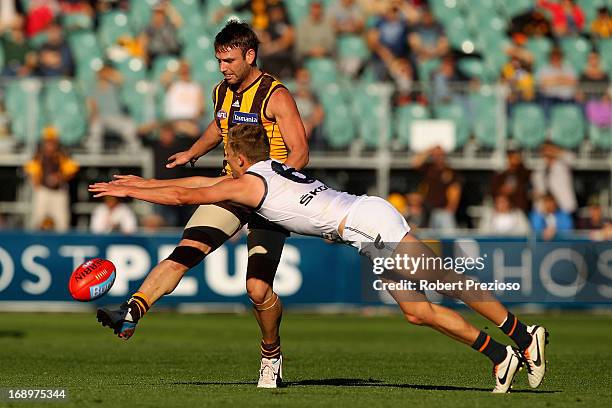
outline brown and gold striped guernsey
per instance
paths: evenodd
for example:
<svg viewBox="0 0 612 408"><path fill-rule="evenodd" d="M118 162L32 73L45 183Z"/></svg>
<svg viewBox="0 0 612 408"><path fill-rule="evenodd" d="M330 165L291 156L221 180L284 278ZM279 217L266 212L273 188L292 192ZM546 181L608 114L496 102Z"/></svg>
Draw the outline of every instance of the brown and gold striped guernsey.
<svg viewBox="0 0 612 408"><path fill-rule="evenodd" d="M267 133L270 144L270 157L283 162L287 159L288 150L285 144L276 121L265 114L268 102L273 92L280 88L284 88L283 84L269 74L262 73L255 81L241 92L234 92L225 80L221 81L213 90L213 103L215 111L215 120L221 131L225 148L229 129L237 124L248 123L263 125ZM228 164L224 162L224 171L230 175L231 170Z"/></svg>

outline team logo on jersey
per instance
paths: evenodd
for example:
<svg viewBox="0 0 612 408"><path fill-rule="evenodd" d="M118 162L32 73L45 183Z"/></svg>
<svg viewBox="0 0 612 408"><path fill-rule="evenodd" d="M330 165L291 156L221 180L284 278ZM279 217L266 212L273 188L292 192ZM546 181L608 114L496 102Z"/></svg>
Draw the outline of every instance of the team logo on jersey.
<svg viewBox="0 0 612 408"><path fill-rule="evenodd" d="M308 193L301 196L299 201L301 205L307 206L318 193L325 191L329 189L329 187L323 184L322 185L308 192Z"/></svg>
<svg viewBox="0 0 612 408"><path fill-rule="evenodd" d="M256 124L259 122L259 118L258 114L254 113L250 113L237 111L238 112L234 112L233 119L233 123L244 124Z"/></svg>
<svg viewBox="0 0 612 408"><path fill-rule="evenodd" d="M240 104L239 100L236 100L232 105L232 107L240 108Z"/></svg>
<svg viewBox="0 0 612 408"><path fill-rule="evenodd" d="M227 119L228 115L226 111L225 110L221 110L217 112L217 117L220 121L221 120Z"/></svg>

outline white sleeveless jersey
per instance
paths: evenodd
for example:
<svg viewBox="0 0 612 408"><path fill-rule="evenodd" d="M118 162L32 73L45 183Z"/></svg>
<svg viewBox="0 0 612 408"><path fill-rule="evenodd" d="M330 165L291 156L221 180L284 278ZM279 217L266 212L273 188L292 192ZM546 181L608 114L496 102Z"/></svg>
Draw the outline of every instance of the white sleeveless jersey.
<svg viewBox="0 0 612 408"><path fill-rule="evenodd" d="M268 160L259 162L251 166L246 173L260 177L266 185L265 195L256 210L261 215L268 220L281 226L289 231L305 235L317 236L332 240L340 240L337 229L342 220L348 213L352 205L357 201L359 197L345 192L341 192L331 189L320 181L306 175L275 160Z"/></svg>

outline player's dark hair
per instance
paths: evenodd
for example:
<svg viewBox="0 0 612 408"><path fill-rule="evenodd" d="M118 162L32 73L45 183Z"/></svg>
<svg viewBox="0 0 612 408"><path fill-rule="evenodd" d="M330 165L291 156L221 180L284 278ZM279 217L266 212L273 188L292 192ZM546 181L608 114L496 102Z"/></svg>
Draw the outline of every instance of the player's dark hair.
<svg viewBox="0 0 612 408"><path fill-rule="evenodd" d="M222 30L216 35L214 45L215 51L219 51L223 52L235 48L240 48L244 57L246 54L249 49L254 49L255 54L254 66L257 57L259 41L255 33L248 24L234 19L228 21Z"/></svg>
<svg viewBox="0 0 612 408"><path fill-rule="evenodd" d="M259 125L245 124L240 124L229 129L227 143L230 150L237 154L241 154L245 156L249 162L254 163L270 159L270 147L268 137L266 131L263 126Z"/></svg>

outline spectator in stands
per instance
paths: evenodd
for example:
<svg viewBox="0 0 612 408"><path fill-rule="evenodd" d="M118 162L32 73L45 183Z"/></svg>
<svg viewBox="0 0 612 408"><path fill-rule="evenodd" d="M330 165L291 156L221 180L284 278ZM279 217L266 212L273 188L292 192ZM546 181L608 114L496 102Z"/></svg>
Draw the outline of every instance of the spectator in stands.
<svg viewBox="0 0 612 408"><path fill-rule="evenodd" d="M576 99L582 102L597 99L602 95L607 88L610 82L608 75L602 66L600 56L595 50L589 53L586 65L580 77L579 84L579 89L576 96Z"/></svg>
<svg viewBox="0 0 612 408"><path fill-rule="evenodd" d="M534 61L534 56L532 52L526 47L528 37L522 33L518 32L511 35L511 41L508 46L504 50L505 54L512 59L516 59L526 66L532 66Z"/></svg>
<svg viewBox="0 0 612 408"><path fill-rule="evenodd" d="M15 24L15 19L20 18L20 5L19 0L8 0L0 2L0 33L11 29Z"/></svg>
<svg viewBox="0 0 612 408"><path fill-rule="evenodd" d="M493 198L494 202L493 208L485 208L480 221L479 232L483 234L496 235L527 235L530 231L529 219L521 209L515 207L509 197L503 194L499 194Z"/></svg>
<svg viewBox="0 0 612 408"><path fill-rule="evenodd" d="M405 58L396 59L390 68L390 74L395 84L395 88L392 97L393 105L398 107L413 103L427 104L427 101L423 93L418 87L418 78L417 73L411 62Z"/></svg>
<svg viewBox="0 0 612 408"><path fill-rule="evenodd" d="M612 89L602 94L601 98L596 99L592 99L587 102L585 110L588 122L600 128L607 129L612 128Z"/></svg>
<svg viewBox="0 0 612 408"><path fill-rule="evenodd" d="M40 76L46 77L73 76L74 65L71 51L67 43L64 38L62 28L59 24L53 23L47 31L47 42L42 45L39 52L38 61L38 72Z"/></svg>
<svg viewBox="0 0 612 408"><path fill-rule="evenodd" d="M510 25L510 32L519 32L524 34L528 37L550 37L552 34L552 28L550 23L542 12L535 8L534 8L513 18Z"/></svg>
<svg viewBox="0 0 612 408"><path fill-rule="evenodd" d="M423 177L420 187L424 197L424 204L429 213L429 227L444 231L450 232L456 228L456 220L455 216L459 205L462 191L462 182L457 172L447 164L444 150L440 146L415 155L413 159L413 166L421 172Z"/></svg>
<svg viewBox="0 0 612 408"><path fill-rule="evenodd" d="M542 8L547 10L551 14L553 31L556 36L560 37L579 34L584 29L585 21L584 13L580 6L573 0L559 0L555 2L548 0L538 0L537 5Z"/></svg>
<svg viewBox="0 0 612 408"><path fill-rule="evenodd" d="M579 218L577 225L577 228L583 230L602 230L609 221L604 215L603 208L599 202L596 198L592 198L589 202L587 210L587 216Z"/></svg>
<svg viewBox="0 0 612 408"><path fill-rule="evenodd" d="M461 95L459 86L463 83L469 81L469 78L462 73L457 67L455 57L449 53L443 58L439 67L432 73L433 99L435 103L447 103L451 102L455 99L460 98Z"/></svg>
<svg viewBox="0 0 612 408"><path fill-rule="evenodd" d="M34 37L44 32L53 25L55 18L59 15L60 11L59 5L56 0L30 0L27 10L26 23L26 33L29 38Z"/></svg>
<svg viewBox="0 0 612 408"><path fill-rule="evenodd" d="M309 140L309 144L313 145L317 145L320 140L320 127L324 118L324 111L322 106L319 102L317 95L311 88L310 75L309 71L305 68L301 68L296 71L296 90L293 94L296 104L304 125L306 136Z"/></svg>
<svg viewBox="0 0 612 408"><path fill-rule="evenodd" d="M119 89L123 81L121 74L109 65L105 65L97 72L97 81L91 93L87 99L89 114L90 134L86 144L91 153L99 153L103 150L105 131L117 132L123 139L128 149L133 152L137 151L141 145L137 135L137 127L133 119L124 113L120 102L119 93Z"/></svg>
<svg viewBox="0 0 612 408"><path fill-rule="evenodd" d="M577 78L576 72L570 64L564 62L563 55L560 49L554 48L551 52L549 58L549 63L538 70L536 74L536 82L539 88L542 104L548 118L552 106L562 103L572 103L576 94Z"/></svg>
<svg viewBox="0 0 612 408"><path fill-rule="evenodd" d="M24 169L28 175L33 188L32 205L32 212L30 220L32 229L42 229L44 220L48 218L56 231L63 232L68 231L70 219L70 200L68 188L68 183L78 171L79 166L67 153L63 151L59 141L59 134L56 128L52 127L43 128L41 145L34 158L25 164Z"/></svg>
<svg viewBox="0 0 612 408"><path fill-rule="evenodd" d="M166 120L172 122L177 132L194 137L199 136L200 132L200 125L202 120L205 107L204 102L204 96L200 85L191 78L191 69L188 61L181 61L179 68L176 72L168 71L162 75L161 82L166 88L164 107L165 105L164 114Z"/></svg>
<svg viewBox="0 0 612 408"><path fill-rule="evenodd" d="M36 66L36 52L27 42L23 29L23 18L18 15L13 20L12 25L5 27L6 31L3 30L1 39L4 58L4 65L2 72L2 76L17 76L21 77L30 75L34 70Z"/></svg>
<svg viewBox="0 0 612 408"><path fill-rule="evenodd" d="M252 16L250 24L254 31L259 34L262 31L267 29L270 22L271 9L275 7L281 7L286 12L285 2L282 0L247 0L238 5L231 5L234 7L221 7L213 12L213 20L215 24L218 24L221 20L223 18L233 11L238 12L250 12Z"/></svg>
<svg viewBox="0 0 612 408"><path fill-rule="evenodd" d="M269 7L269 22L266 28L257 32L261 42L258 54L261 64L263 70L278 78L286 78L290 77L294 74L293 55L293 47L295 40L295 32L287 17L284 5L280 4Z"/></svg>
<svg viewBox="0 0 612 408"><path fill-rule="evenodd" d="M545 166L534 171L532 175L532 183L534 191L534 200L549 194L554 198L555 204L564 212L568 214L573 214L577 208L577 202L574 188L572 171L570 165L573 159L573 155L550 142L545 142L541 147L541 155Z"/></svg>
<svg viewBox="0 0 612 408"><path fill-rule="evenodd" d="M546 194L541 198L540 202L532 212L530 216L530 222L535 233L541 236L544 240L549 241L555 238L558 233L571 231L574 227L571 215L558 207L553 194Z"/></svg>
<svg viewBox="0 0 612 408"><path fill-rule="evenodd" d="M171 123L165 122L159 127L158 132L153 132L145 136L144 143L152 150L153 156L154 179L172 179L186 177L191 175L185 167L177 167L170 169L166 168L167 158L178 152L186 150L190 147L193 141L190 139L182 137L178 137ZM189 219L193 211L193 206L169 206L155 205L154 208L155 213L161 216L165 221L165 226L176 226L185 225Z"/></svg>
<svg viewBox="0 0 612 408"><path fill-rule="evenodd" d="M296 32L296 36L295 53L298 64L309 58L319 58L330 57L335 53L336 36L333 27L329 20L325 18L322 2L317 0L310 4L309 15L302 20L298 26Z"/></svg>
<svg viewBox="0 0 612 408"><path fill-rule="evenodd" d="M370 48L374 54L371 63L374 74L377 80L381 81L390 80L389 70L395 60L399 58L409 58L408 37L409 29L407 21L401 11L401 1L393 0L389 4L384 14L376 19L373 26L367 31L367 40Z"/></svg>
<svg viewBox="0 0 612 408"><path fill-rule="evenodd" d="M511 207L519 209L526 213L530 207L528 195L529 191L531 173L524 165L522 155L519 150L510 148L507 153L507 168L501 172L496 173L492 178L490 184L490 197L497 197L503 195L509 199Z"/></svg>
<svg viewBox="0 0 612 408"><path fill-rule="evenodd" d="M439 58L447 54L449 50L449 43L441 24L436 21L431 11L426 7L422 12L421 21L415 27L411 28L411 32L409 36L409 42L411 50L416 56L419 62L424 62L433 59Z"/></svg>
<svg viewBox="0 0 612 408"><path fill-rule="evenodd" d="M149 64L158 56L178 56L181 50L181 44L179 40L177 30L183 23L180 15L169 2L162 2L154 7L150 23L139 36L141 47L147 54L147 60Z"/></svg>
<svg viewBox="0 0 612 408"><path fill-rule="evenodd" d="M426 212L423 201L423 196L417 192L407 193L406 198L407 203L406 206L406 213L405 217L410 227L414 230L424 228L427 226L426 220L427 222Z"/></svg>
<svg viewBox="0 0 612 408"><path fill-rule="evenodd" d="M602 7L598 9L597 17L593 21L590 28L591 34L594 38L599 39L606 39L612 37L612 17L607 7Z"/></svg>
<svg viewBox="0 0 612 408"><path fill-rule="evenodd" d="M117 197L105 197L102 203L98 204L94 209L92 213L90 227L91 232L95 234L106 234L114 232L119 232L123 234L132 234L136 232L137 228L137 219L134 213L130 207L124 203L121 203Z"/></svg>
<svg viewBox="0 0 612 408"><path fill-rule="evenodd" d="M365 25L365 15L361 5L354 0L335 0L330 6L328 10L328 15L331 20L335 31L337 35L361 34L363 32Z"/></svg>
<svg viewBox="0 0 612 408"><path fill-rule="evenodd" d="M522 62L517 57L513 57L502 67L501 78L502 82L508 85L509 90L508 97L509 108L511 109L513 104L520 102L529 102L534 100L536 92L534 76L531 71L531 66Z"/></svg>

